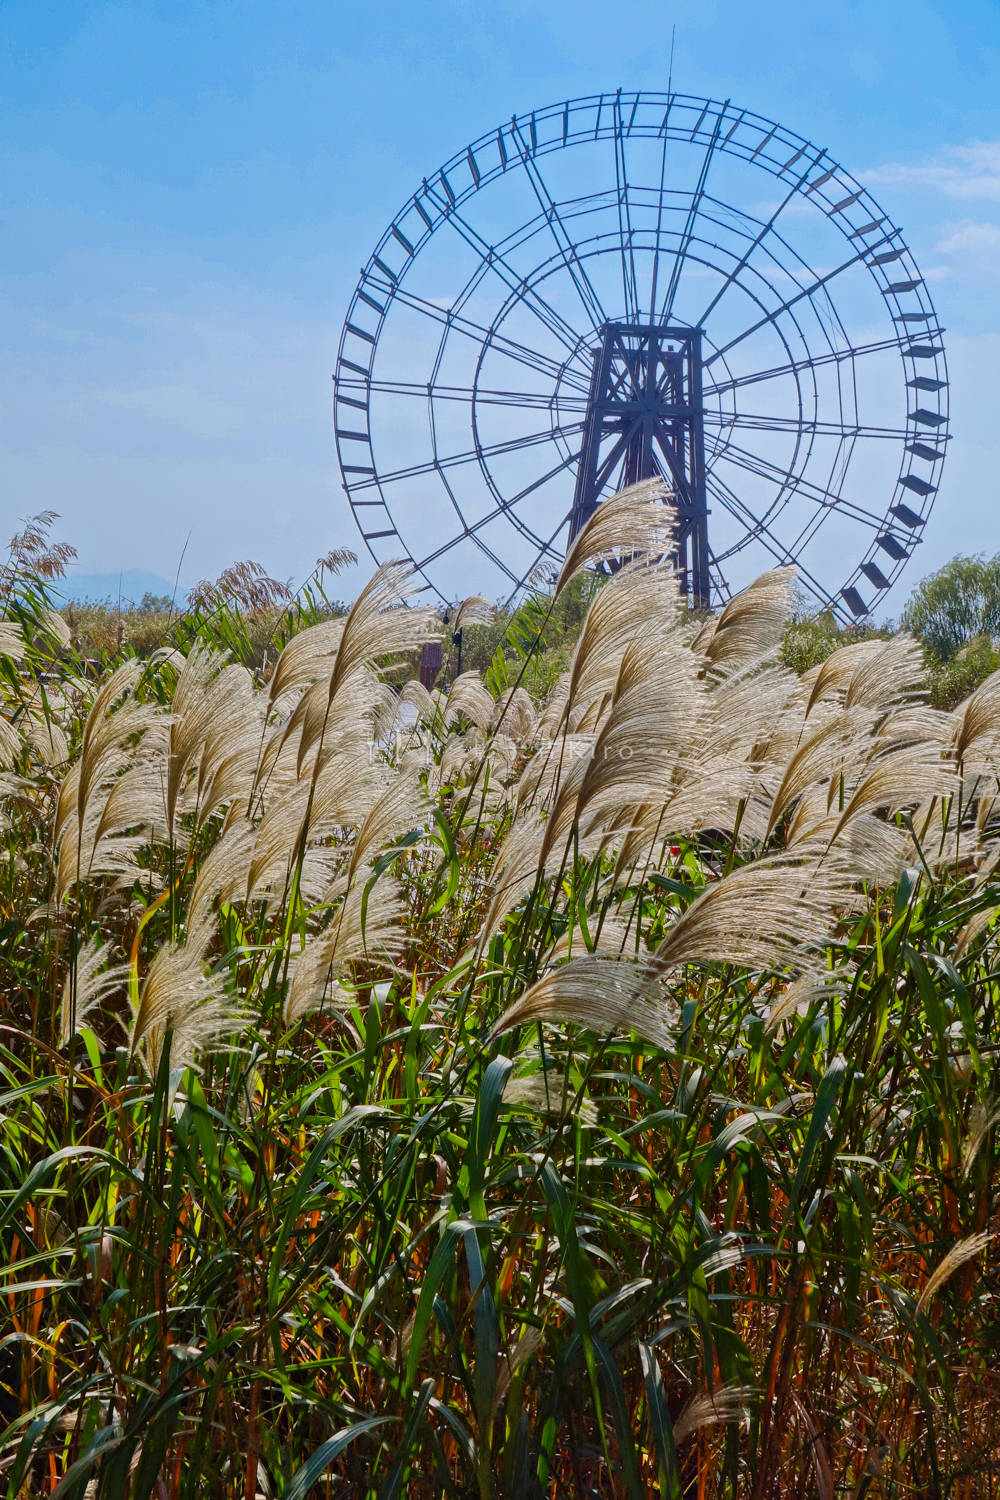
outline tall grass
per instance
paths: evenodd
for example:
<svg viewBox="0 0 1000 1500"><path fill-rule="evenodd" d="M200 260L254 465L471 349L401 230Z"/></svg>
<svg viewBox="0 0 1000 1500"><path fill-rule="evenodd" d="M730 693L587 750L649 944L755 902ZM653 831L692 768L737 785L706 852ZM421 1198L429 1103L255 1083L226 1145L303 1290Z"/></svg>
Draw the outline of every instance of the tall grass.
<svg viewBox="0 0 1000 1500"><path fill-rule="evenodd" d="M51 667L67 648L31 558L15 562L1 638L0 1103L0 1476L10 1496L689 1496L983 1496L1000 1492L997 954L1000 680L992 677L951 714L922 702L920 655L906 638L852 642L800 677L777 662L792 578L772 572L708 622L691 620L676 590L657 495L642 489L603 506L564 574L616 563L592 600L567 672L541 706L523 688L552 600L536 599L518 619L521 667L459 677L448 694L385 682L441 622L409 601L401 569L381 569L344 617L301 620L263 670L243 665L239 614L221 600L148 661L127 659L96 681Z"/></svg>

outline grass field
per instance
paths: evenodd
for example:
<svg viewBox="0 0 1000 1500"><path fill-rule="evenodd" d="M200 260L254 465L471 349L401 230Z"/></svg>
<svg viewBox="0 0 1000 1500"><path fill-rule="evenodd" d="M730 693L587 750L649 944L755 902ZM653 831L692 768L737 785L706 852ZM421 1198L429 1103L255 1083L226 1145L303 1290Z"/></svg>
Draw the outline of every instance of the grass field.
<svg viewBox="0 0 1000 1500"><path fill-rule="evenodd" d="M779 661L793 579L771 572L707 622L688 615L666 561L662 508L644 486L602 506L568 558L556 595L523 606L506 655L430 694L404 670L441 620L410 601L402 569L382 568L342 616L315 591L277 615L268 652L225 598L176 623L169 647L86 674L45 591L59 565L39 528L14 549L5 576L0 645L0 1485L11 1497L645 1497L986 1497L1000 1494L1000 967L1000 673L948 713L924 701L922 654L907 636L853 641L799 676ZM538 701L535 659L548 614L583 600L567 670ZM612 555L626 558L596 590L584 580Z"/></svg>

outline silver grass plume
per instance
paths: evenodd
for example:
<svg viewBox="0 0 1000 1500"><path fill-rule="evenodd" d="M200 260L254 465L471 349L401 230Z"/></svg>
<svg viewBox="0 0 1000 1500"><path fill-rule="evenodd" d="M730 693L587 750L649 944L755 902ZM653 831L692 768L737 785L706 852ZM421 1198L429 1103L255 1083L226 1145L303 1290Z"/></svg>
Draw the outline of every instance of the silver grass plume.
<svg viewBox="0 0 1000 1500"><path fill-rule="evenodd" d="M671 649L672 641L663 637L651 658L638 644L626 651L620 664L613 701L587 758L568 753L576 744L585 749L587 741L566 737L540 750L525 774L526 793L519 787L519 801L547 789L548 816L543 820L526 808L508 832L493 873L494 895L485 923L490 931L533 879L561 861L566 841L577 825L579 853L595 853L605 846L609 829L631 826L628 807L641 805L652 789L667 789L698 692L697 661L690 652Z"/></svg>
<svg viewBox="0 0 1000 1500"><path fill-rule="evenodd" d="M297 739L296 775L301 775L313 756L329 756L346 738L373 743L378 720L384 717L390 706L391 690L366 663L361 663L340 684L340 705L346 705L345 711L334 711L328 681L320 681L308 689L297 704L283 728L275 733L262 761L261 774L264 780L273 750Z"/></svg>
<svg viewBox="0 0 1000 1500"><path fill-rule="evenodd" d="M247 900L264 898L276 890L280 896L288 886L300 844L304 837L309 809L309 786L307 782L299 782L281 796L273 799L256 829L252 857L247 873L247 888L245 894Z"/></svg>
<svg viewBox="0 0 1000 1500"><path fill-rule="evenodd" d="M637 484L602 502L569 547L555 586L556 598L570 578L582 568L595 563L626 559L636 552L658 556L670 552L673 533L673 517L671 508L666 502L671 491L662 479L651 479Z"/></svg>
<svg viewBox="0 0 1000 1500"><path fill-rule="evenodd" d="M226 824L241 817L253 803L257 785L259 735L247 725L245 730L235 734L228 754L220 754L217 759L210 751L201 759L197 792L198 825L203 827L213 814L224 812Z"/></svg>
<svg viewBox="0 0 1000 1500"><path fill-rule="evenodd" d="M794 599L795 568L781 567L764 573L727 603L717 617L706 624L693 643L694 650L705 655L714 669L776 650L780 642L783 629L792 611Z"/></svg>
<svg viewBox="0 0 1000 1500"><path fill-rule="evenodd" d="M553 685L540 712L536 727L536 733L539 740L551 739L558 733L564 718L569 686L569 673L562 673Z"/></svg>
<svg viewBox="0 0 1000 1500"><path fill-rule="evenodd" d="M56 901L61 904L78 881L104 876L130 884L139 876L141 868L137 858L138 851L148 843L147 834L113 835L100 839L93 838L93 825L98 821L98 814L94 812L90 827L85 826L82 837L76 838L75 819L60 845L56 869Z"/></svg>
<svg viewBox="0 0 1000 1500"><path fill-rule="evenodd" d="M845 993L845 985L829 972L805 972L788 982L768 1007L765 1022L765 1031L775 1030L783 1021L806 1014L815 1001L823 1001L838 997Z"/></svg>
<svg viewBox="0 0 1000 1500"><path fill-rule="evenodd" d="M640 562L623 566L608 579L590 604L573 652L573 657L567 679L566 700L571 728L577 729L593 719L594 713L613 692L622 655L629 645L640 636L648 641L651 628L662 634L679 616L681 598L675 572L665 561L651 564ZM678 637L676 649L687 649Z"/></svg>
<svg viewBox="0 0 1000 1500"><path fill-rule="evenodd" d="M597 1107L590 1097L579 1097L580 1090L571 1083L566 1073L554 1063L538 1057L533 1068L508 1079L503 1095L505 1105L546 1117L561 1118L572 1109L572 1118L577 1119L585 1126L596 1126L599 1118Z"/></svg>
<svg viewBox="0 0 1000 1500"><path fill-rule="evenodd" d="M154 705L139 704L132 694L143 668L139 661L127 661L110 675L96 695L84 727L80 756L63 778L56 810L53 838L57 854L56 900L61 903L76 880L104 874L126 879L135 874L135 853L149 835L128 831L151 826L157 817L153 799L139 804L121 796L112 801L116 785L135 763L164 744L170 717Z"/></svg>
<svg viewBox="0 0 1000 1500"><path fill-rule="evenodd" d="M517 742L510 736L501 732L493 731L487 743L487 756L490 776L494 782L498 780L509 781L513 775L520 754Z"/></svg>
<svg viewBox="0 0 1000 1500"><path fill-rule="evenodd" d="M348 830L360 826L385 794L404 780L408 786L413 784L384 763L369 758L367 746L346 738L336 753L325 759L313 783L308 832L310 838L345 837ZM416 799L419 795L414 787L413 795Z"/></svg>
<svg viewBox="0 0 1000 1500"><path fill-rule="evenodd" d="M360 667L384 658L392 659L426 641L440 638L443 627L436 611L428 607L409 608L404 601L412 589L412 569L409 564L394 563L381 566L361 591L344 620L342 632L326 679L328 698L331 703L343 686ZM279 677L281 658L274 679Z"/></svg>
<svg viewBox="0 0 1000 1500"><path fill-rule="evenodd" d="M706 1426L729 1424L740 1420L746 1411L759 1397L759 1393L755 1387L734 1384L721 1386L714 1391L693 1397L682 1410L673 1426L673 1438L676 1445L682 1443L695 1432Z"/></svg>
<svg viewBox="0 0 1000 1500"><path fill-rule="evenodd" d="M131 758L123 748L130 740L146 731L158 715L158 710L136 702L131 694L142 672L142 663L137 660L128 660L110 674L96 694L84 727L80 756L63 781L57 806L53 840L58 844L67 820L74 811L82 824L89 796L100 781L121 771Z"/></svg>
<svg viewBox="0 0 1000 1500"><path fill-rule="evenodd" d="M424 800L415 779L390 772L387 767L370 764L366 746L348 741L336 755L332 755L312 781L302 779L291 784L271 800L257 828L247 874L246 899L267 897L271 892L283 893L301 851L304 855L302 890L307 900L320 898L341 866L353 870L372 851L421 821ZM315 846L332 838L336 841L330 849Z"/></svg>
<svg viewBox="0 0 1000 1500"><path fill-rule="evenodd" d="M490 1041L512 1028L531 1022L576 1024L601 1034L632 1031L658 1048L669 1049L674 1037L666 997L661 994L646 967L623 960L587 955L555 968L529 988L499 1019L490 1034Z"/></svg>
<svg viewBox="0 0 1000 1500"><path fill-rule="evenodd" d="M513 807L515 792L515 786L502 766L498 771L495 761L491 759L476 795L475 808L480 808L484 823L495 824L500 821L509 809Z"/></svg>
<svg viewBox="0 0 1000 1500"><path fill-rule="evenodd" d="M762 741L775 735L775 726L785 713L793 679L783 668L764 665L758 657L735 664L715 680L697 679L690 725L668 781L649 790L660 794L633 810L630 830L620 851L619 874L630 867L640 850L671 834L696 834L705 826L733 831L738 825L742 836L763 838L767 815L762 815L763 789L756 786ZM617 825L624 828L629 823L629 809L625 807ZM698 659L687 652L693 664Z"/></svg>
<svg viewBox="0 0 1000 1500"><path fill-rule="evenodd" d="M402 687L397 702L401 714L405 710L414 715L417 723L431 724L439 714L436 705L430 693L418 679L410 679Z"/></svg>
<svg viewBox="0 0 1000 1500"><path fill-rule="evenodd" d="M963 765L975 747L979 765L995 760L1000 743L1000 671L991 675L949 715L950 745L956 760Z"/></svg>
<svg viewBox="0 0 1000 1500"><path fill-rule="evenodd" d="M8 619L0 619L0 655L17 663L24 659L25 647L21 625L16 621Z"/></svg>
<svg viewBox="0 0 1000 1500"><path fill-rule="evenodd" d="M197 767L197 808L199 825L203 825L212 813L236 798L243 799L251 792L263 727L262 705L248 670L240 664L227 664L213 677L205 695L210 711L209 721L194 748L191 760ZM178 745L188 728L185 723L177 737ZM176 738L172 729L172 748Z"/></svg>
<svg viewBox="0 0 1000 1500"><path fill-rule="evenodd" d="M852 643L837 649L826 661L803 676L803 681L810 689L805 712L809 714L818 702L834 696L840 697L845 707L864 706L884 711L900 707L913 699L923 686L926 671L920 649L911 636L901 635L888 640L876 639Z"/></svg>
<svg viewBox="0 0 1000 1500"><path fill-rule="evenodd" d="M285 1007L285 1020L290 1024L325 1003L341 1005L349 998L339 986L355 962L376 960L388 963L401 949L405 936L402 924L403 906L395 883L383 875L366 891L367 881L360 881L347 893L327 927L307 938L306 945L290 966L290 977Z"/></svg>
<svg viewBox="0 0 1000 1500"><path fill-rule="evenodd" d="M750 750L749 757L759 769L763 783L770 788L769 800L789 761L805 738L816 731L841 711L839 700L826 700L817 708L807 724L805 708L809 692L802 679L790 674L787 695L773 705L773 716L770 723L761 726L757 739Z"/></svg>
<svg viewBox="0 0 1000 1500"><path fill-rule="evenodd" d="M606 956L629 957L636 944L639 934L636 924L631 917L616 912L605 916L599 927L587 937L579 926L571 926L556 942L548 956L550 963L572 956L583 956L589 952Z"/></svg>
<svg viewBox="0 0 1000 1500"><path fill-rule="evenodd" d="M927 799L948 797L957 790L955 766L942 757L939 747L931 743L886 752L873 758L852 790L838 824L838 833L859 813L878 809L890 812L915 806Z"/></svg>
<svg viewBox="0 0 1000 1500"><path fill-rule="evenodd" d="M970 1111L968 1134L963 1152L963 1177L968 1177L974 1162L989 1133L1000 1121L1000 1099L988 1095L985 1099L977 1100Z"/></svg>
<svg viewBox="0 0 1000 1500"><path fill-rule="evenodd" d="M880 718L874 730L875 750L895 748L909 744L936 743L948 759L956 760L952 738L954 723L952 714L931 707L925 703L911 703Z"/></svg>
<svg viewBox="0 0 1000 1500"><path fill-rule="evenodd" d="M981 936L991 928L1000 913L1000 905L991 904L973 915L958 933L956 952L961 955L967 953Z"/></svg>
<svg viewBox="0 0 1000 1500"><path fill-rule="evenodd" d="M662 974L686 964L721 962L755 970L771 971L788 966L802 967L809 953L822 947L827 936L830 915L851 902L852 878L831 860L822 865L810 860L771 856L739 868L713 882L677 919L655 952L652 969Z"/></svg>
<svg viewBox="0 0 1000 1500"><path fill-rule="evenodd" d="M808 846L826 851L832 848L834 857L843 868L851 870L858 881L865 880L884 886L892 885L899 879L905 868L912 866L919 857L909 831L875 813L863 812L856 815L843 827L836 813L800 834L793 821L786 844L789 852Z"/></svg>
<svg viewBox="0 0 1000 1500"><path fill-rule="evenodd" d="M429 815L426 797L415 779L400 774L384 791L360 822L345 874L348 881L352 880L363 865L403 834L422 827Z"/></svg>
<svg viewBox="0 0 1000 1500"><path fill-rule="evenodd" d="M20 734L13 724L0 714L0 768L9 769L13 767L23 750L23 742Z"/></svg>
<svg viewBox="0 0 1000 1500"><path fill-rule="evenodd" d="M832 699L842 702L844 694L853 674L858 667L879 654L882 643L879 639L869 639L853 642L837 648L826 660L803 673L800 680L807 693L804 713L808 716L817 704Z"/></svg>
<svg viewBox="0 0 1000 1500"><path fill-rule="evenodd" d="M516 744L521 745L535 734L537 716L531 698L522 686L514 686L501 694L495 706L491 727L496 730L503 730Z"/></svg>
<svg viewBox="0 0 1000 1500"><path fill-rule="evenodd" d="M536 879L545 857L544 843L547 825L542 819L530 813L516 819L504 839L498 859L491 874L492 899L484 920L482 931L487 935L495 931L503 917L511 910Z"/></svg>
<svg viewBox="0 0 1000 1500"><path fill-rule="evenodd" d="M96 839L138 828L143 830L149 841L167 841L172 835L166 809L166 791L167 771L162 743L153 744L148 736L136 750L132 761L120 776L111 783L95 826L94 835ZM179 848L187 843L186 831L177 829L174 841ZM97 811L98 799L91 798L91 809Z"/></svg>
<svg viewBox="0 0 1000 1500"><path fill-rule="evenodd" d="M496 614L496 608L491 602L479 595L470 595L460 602L449 627L453 633L470 626L489 624Z"/></svg>
<svg viewBox="0 0 1000 1500"><path fill-rule="evenodd" d="M977 1232L958 1242L949 1250L930 1277L917 1302L917 1311L923 1311L940 1288L961 1265L978 1256L996 1236L991 1232Z"/></svg>
<svg viewBox="0 0 1000 1500"><path fill-rule="evenodd" d="M62 727L51 713L46 715L40 711L30 719L27 731L27 741L43 763L51 767L63 765L69 760L70 752L67 737ZM2 740L3 730L0 728L0 764L5 753L5 747ZM0 726L4 725L6 721L0 720Z"/></svg>
<svg viewBox="0 0 1000 1500"><path fill-rule="evenodd" d="M494 699L485 686L478 671L468 671L455 678L449 691L445 713L445 723L452 726L462 715L479 729L484 731L489 728L495 714L496 706Z"/></svg>
<svg viewBox="0 0 1000 1500"><path fill-rule="evenodd" d="M124 964L104 967L108 952L107 945L101 943L95 938L89 938L76 953L63 987L60 1020L60 1045L65 1046L87 1018L110 993L124 984L128 975L128 966Z"/></svg>
<svg viewBox="0 0 1000 1500"><path fill-rule="evenodd" d="M557 740L545 742L534 754L523 769L517 788L517 804L520 809L526 809L534 803L544 806L549 804L558 782L574 763L582 759L588 759L593 752L594 734L572 734L566 733Z"/></svg>
<svg viewBox="0 0 1000 1500"><path fill-rule="evenodd" d="M464 735L456 733L450 735L443 748L434 781L438 787L450 784L460 784L475 771L481 760L485 749L485 741L480 733L473 731Z"/></svg>
<svg viewBox="0 0 1000 1500"><path fill-rule="evenodd" d="M869 715L841 711L829 719L801 742L789 760L772 799L764 837L769 837L778 823L811 786L821 783L825 786L840 775L848 761L849 754L870 727Z"/></svg>
<svg viewBox="0 0 1000 1500"><path fill-rule="evenodd" d="M692 740L699 752L757 762L764 758L781 720L789 714L789 701L795 694L797 680L791 672L771 662L769 653L731 663L704 685L697 721L692 725Z"/></svg>
<svg viewBox="0 0 1000 1500"><path fill-rule="evenodd" d="M145 741L132 752L135 758L129 765L127 749L120 758L125 768L116 779L108 778L93 786L80 823L75 807L71 811L61 831L56 864L56 901L60 904L78 881L104 876L132 881L140 871L135 855L165 828L162 760L145 753ZM68 774L63 789L72 788L80 766L78 761Z"/></svg>
<svg viewBox="0 0 1000 1500"><path fill-rule="evenodd" d="M68 647L71 643L71 632L65 619L57 611L45 608L41 612L41 619L44 627L60 647Z"/></svg>
<svg viewBox="0 0 1000 1500"><path fill-rule="evenodd" d="M641 802L656 788L667 788L698 705L697 660L691 653L676 649L669 636L659 643L636 641L623 652L609 712L596 737L593 756L584 769L574 811L578 818L595 803L616 809L624 802ZM564 794L561 787L552 819L556 821Z"/></svg>
<svg viewBox="0 0 1000 1500"><path fill-rule="evenodd" d="M519 751L515 743L506 735L494 733L487 740L475 729L464 735L451 735L444 748L436 776L431 772L427 785L437 788L450 784L457 786L469 786L473 793L473 806L487 806L497 809L501 806L512 805L517 789L515 771Z"/></svg>
<svg viewBox="0 0 1000 1500"><path fill-rule="evenodd" d="M85 732L84 752L62 781L56 821L58 845L56 899L60 903L77 881L104 875L131 880L137 872L135 856L139 848L165 831L165 747L170 717L141 705L127 704L116 711L88 745ZM89 774L86 800L80 793ZM141 736L137 744L130 743L133 733Z"/></svg>
<svg viewBox="0 0 1000 1500"><path fill-rule="evenodd" d="M200 864L191 893L188 909L188 924L193 928L203 929L209 924L216 904L220 907L246 899L250 883L249 874L256 841L256 829L249 821L239 820L230 825L217 840Z"/></svg>
<svg viewBox="0 0 1000 1500"><path fill-rule="evenodd" d="M151 1076L156 1076L169 1035L171 1071L194 1064L197 1054L229 1037L245 1023L246 1011L226 994L222 975L205 973L206 951L212 934L206 929L190 930L186 943L166 943L157 951L142 982L130 1030L131 1051L141 1055Z"/></svg>
<svg viewBox="0 0 1000 1500"><path fill-rule="evenodd" d="M885 711L908 703L923 689L926 679L926 669L921 648L912 637L904 634L879 643L880 649L859 663L846 685L844 708L862 705Z"/></svg>
<svg viewBox="0 0 1000 1500"><path fill-rule="evenodd" d="M673 842L676 837L695 837L705 828L734 831L753 787L753 767L727 758L708 756L699 761L695 754L687 754L676 762L666 800L624 806L618 816L608 817L609 844L619 850L615 873L615 881L622 881L638 862L657 868L660 862L658 849Z"/></svg>
<svg viewBox="0 0 1000 1500"><path fill-rule="evenodd" d="M280 654L269 684L268 699L273 706L290 692L297 691L326 675L339 647L345 624L343 616L314 625L293 635Z"/></svg>

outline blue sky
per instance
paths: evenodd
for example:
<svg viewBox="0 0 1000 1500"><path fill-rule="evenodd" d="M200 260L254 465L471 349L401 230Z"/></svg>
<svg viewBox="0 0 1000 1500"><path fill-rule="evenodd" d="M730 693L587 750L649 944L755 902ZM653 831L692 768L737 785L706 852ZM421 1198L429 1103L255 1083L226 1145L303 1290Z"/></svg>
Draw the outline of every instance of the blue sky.
<svg viewBox="0 0 1000 1500"><path fill-rule="evenodd" d="M87 573L144 568L172 578L187 538L184 579L214 574L235 557L256 557L279 576L300 579L330 546L358 544L333 453L329 394L340 326L360 268L387 222L420 181L460 146L513 114L569 96L619 87L665 89L671 25L677 23L674 87L732 101L779 120L829 151L868 185L904 230L948 332L954 443L925 543L888 603L897 610L913 582L956 551L998 551L996 371L1000 358L1000 7L992 0L873 0L808 7L779 0L605 3L382 3L377 6L283 0L92 4L7 0L0 12L0 92L2 96L0 284L4 333L0 397L4 524L51 506Z"/></svg>

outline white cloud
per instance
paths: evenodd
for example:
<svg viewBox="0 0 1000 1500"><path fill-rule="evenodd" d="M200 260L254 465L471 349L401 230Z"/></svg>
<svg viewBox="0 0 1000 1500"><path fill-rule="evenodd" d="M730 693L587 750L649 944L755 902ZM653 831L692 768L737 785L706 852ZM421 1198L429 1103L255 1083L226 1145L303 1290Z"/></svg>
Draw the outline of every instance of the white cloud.
<svg viewBox="0 0 1000 1500"><path fill-rule="evenodd" d="M945 196L960 199L983 199L1000 201L1000 142L973 142L966 145L943 148L932 161L920 164L894 162L860 174L860 180L867 183L885 183L910 186L937 192Z"/></svg>
<svg viewBox="0 0 1000 1500"><path fill-rule="evenodd" d="M1000 250L1000 225L964 220L950 227L950 232L934 246L935 251L944 254L969 254L977 256L989 256Z"/></svg>

